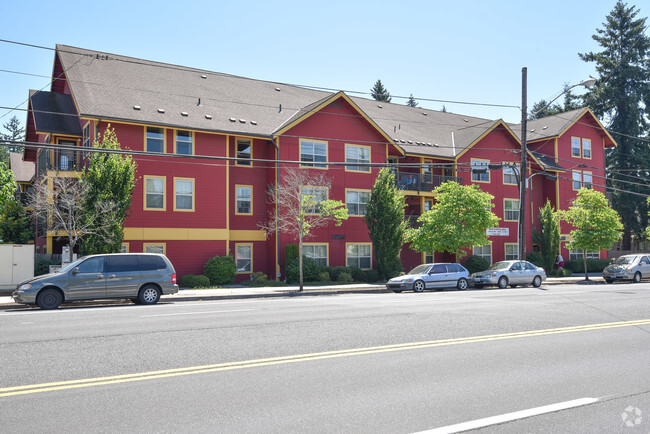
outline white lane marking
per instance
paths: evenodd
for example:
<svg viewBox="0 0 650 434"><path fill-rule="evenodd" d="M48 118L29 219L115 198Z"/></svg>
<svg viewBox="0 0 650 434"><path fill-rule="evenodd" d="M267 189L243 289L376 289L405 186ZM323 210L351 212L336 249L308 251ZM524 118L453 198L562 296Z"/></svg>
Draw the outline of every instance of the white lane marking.
<svg viewBox="0 0 650 434"><path fill-rule="evenodd" d="M192 315L196 315L207 314L218 313L241 312L258 310L256 309L238 309L236 310L221 310L209 311L193 312L179 313L161 314L145 315L141 315L142 318L147 317L156 317L169 316Z"/></svg>
<svg viewBox="0 0 650 434"><path fill-rule="evenodd" d="M534 408L491 417L476 420L434 429L422 432L420 433L432 434L455 433L478 429L513 421L527 418L538 415L550 413L592 404L598 402L599 398L582 398L574 400Z"/></svg>

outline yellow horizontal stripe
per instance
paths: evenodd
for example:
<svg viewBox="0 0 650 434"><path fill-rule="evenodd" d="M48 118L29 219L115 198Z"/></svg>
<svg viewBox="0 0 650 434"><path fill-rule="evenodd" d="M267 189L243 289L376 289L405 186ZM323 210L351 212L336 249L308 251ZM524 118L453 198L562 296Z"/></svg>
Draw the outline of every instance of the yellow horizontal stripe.
<svg viewBox="0 0 650 434"><path fill-rule="evenodd" d="M159 240L163 241L180 240L194 240L217 241L231 240L232 241L265 241L265 232L261 230L237 230L202 228L166 228L156 227L152 228L148 227L128 227L124 229L124 240L127 241L145 240L150 241Z"/></svg>
<svg viewBox="0 0 650 434"><path fill-rule="evenodd" d="M608 323L521 332L429 341L332 351L251 360L154 371L139 373L38 384L0 388L0 397L5 397L28 394L123 383L223 371L319 360L410 350L511 339L590 331L614 328L650 325L650 319L643 320Z"/></svg>

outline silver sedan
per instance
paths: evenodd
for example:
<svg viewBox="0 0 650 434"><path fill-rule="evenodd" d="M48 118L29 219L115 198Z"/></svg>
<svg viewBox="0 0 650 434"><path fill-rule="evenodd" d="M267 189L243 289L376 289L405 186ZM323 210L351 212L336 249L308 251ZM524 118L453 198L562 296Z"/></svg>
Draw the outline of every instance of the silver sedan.
<svg viewBox="0 0 650 434"><path fill-rule="evenodd" d="M535 287L539 287L546 278L546 274L543 268L538 267L527 261L512 260L508 261L501 261L494 264L484 271L471 274L471 281L474 287L479 288L486 286L497 286L502 289L508 286L515 287L518 285L524 285L531 284Z"/></svg>
<svg viewBox="0 0 650 434"><path fill-rule="evenodd" d="M455 287L460 290L464 290L468 288L469 272L462 265L454 263L437 263L433 264L423 264L416 267L407 274L390 279L387 283L387 288L394 292L399 293L405 290L412 290L415 292L421 292L427 289L437 289Z"/></svg>

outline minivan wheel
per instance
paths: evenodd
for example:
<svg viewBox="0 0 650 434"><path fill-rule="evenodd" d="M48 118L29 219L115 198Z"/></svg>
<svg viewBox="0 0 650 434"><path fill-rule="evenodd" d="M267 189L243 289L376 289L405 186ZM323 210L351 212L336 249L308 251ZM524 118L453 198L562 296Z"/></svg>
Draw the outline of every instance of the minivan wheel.
<svg viewBox="0 0 650 434"><path fill-rule="evenodd" d="M498 283L498 288L503 289L505 289L508 285L508 279L504 276L503 276L499 278Z"/></svg>
<svg viewBox="0 0 650 434"><path fill-rule="evenodd" d="M464 278L460 278L457 283L457 289L460 290L466 290L468 286L468 283L466 279Z"/></svg>
<svg viewBox="0 0 650 434"><path fill-rule="evenodd" d="M42 291L38 294L37 299L37 304L41 309L45 310L49 310L58 308L62 302L63 298L60 292L54 289L50 288Z"/></svg>
<svg viewBox="0 0 650 434"><path fill-rule="evenodd" d="M532 283L533 287L537 288L541 286L542 280L540 276L535 276Z"/></svg>
<svg viewBox="0 0 650 434"><path fill-rule="evenodd" d="M642 277L640 272L636 272L634 275L633 280L634 283L640 283L641 281L641 277Z"/></svg>
<svg viewBox="0 0 650 434"><path fill-rule="evenodd" d="M424 291L425 287L425 285L423 281L422 280L418 280L414 283L413 288L414 292L418 292L419 293Z"/></svg>
<svg viewBox="0 0 650 434"><path fill-rule="evenodd" d="M158 288L152 285L147 285L140 290L138 298L141 304L150 305L155 304L159 301L160 297L160 292Z"/></svg>

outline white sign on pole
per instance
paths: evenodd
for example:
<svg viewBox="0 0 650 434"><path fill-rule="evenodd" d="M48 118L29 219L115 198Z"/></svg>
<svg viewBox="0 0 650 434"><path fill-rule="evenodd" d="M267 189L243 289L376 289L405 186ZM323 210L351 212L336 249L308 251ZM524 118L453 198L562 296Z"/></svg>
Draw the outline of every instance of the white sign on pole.
<svg viewBox="0 0 650 434"><path fill-rule="evenodd" d="M509 228L495 227L491 228L486 229L486 235L491 236L509 236Z"/></svg>

